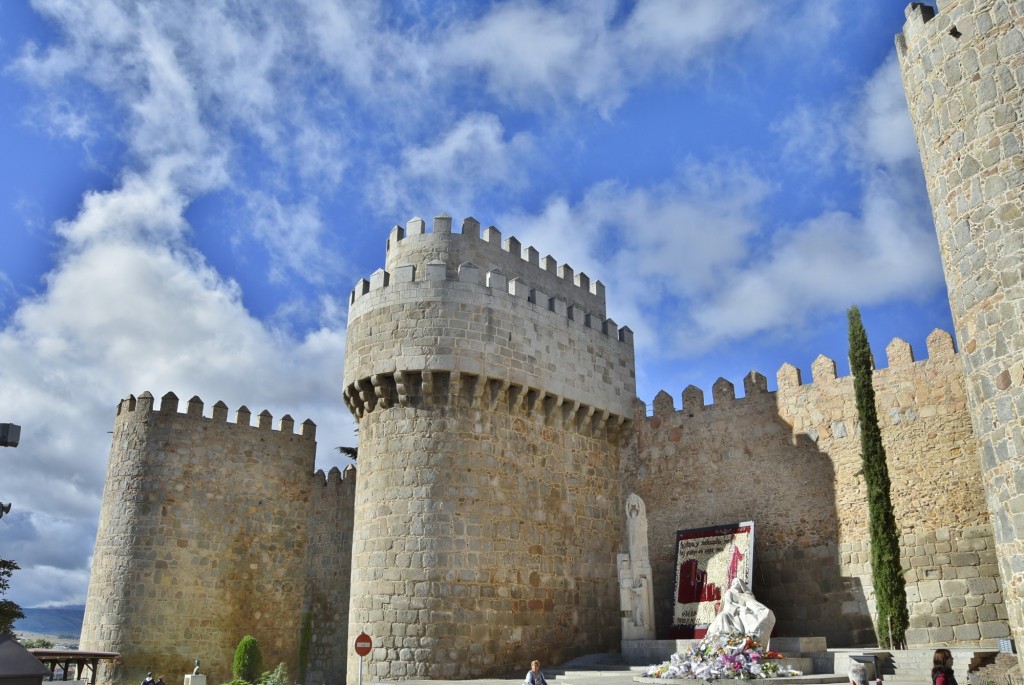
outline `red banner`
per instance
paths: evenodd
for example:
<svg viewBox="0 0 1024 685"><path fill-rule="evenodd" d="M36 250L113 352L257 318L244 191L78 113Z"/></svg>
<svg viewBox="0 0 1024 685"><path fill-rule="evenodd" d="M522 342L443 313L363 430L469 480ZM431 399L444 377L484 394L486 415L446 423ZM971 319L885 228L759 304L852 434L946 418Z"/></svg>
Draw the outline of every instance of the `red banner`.
<svg viewBox="0 0 1024 685"><path fill-rule="evenodd" d="M754 523L750 521L695 529L677 531L677 553L673 619L670 636L677 639L702 638L719 610L722 594L738 576L750 585L752 581L754 538Z"/></svg>

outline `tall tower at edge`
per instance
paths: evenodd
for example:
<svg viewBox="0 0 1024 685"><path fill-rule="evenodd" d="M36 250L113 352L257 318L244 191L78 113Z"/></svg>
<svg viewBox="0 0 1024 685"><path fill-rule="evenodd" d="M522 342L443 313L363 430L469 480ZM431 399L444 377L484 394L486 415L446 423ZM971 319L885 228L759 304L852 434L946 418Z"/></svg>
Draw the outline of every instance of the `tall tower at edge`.
<svg viewBox="0 0 1024 685"><path fill-rule="evenodd" d="M618 592L614 557L624 536L619 474L620 447L630 439L635 387L632 333L605 318L604 286L509 237L466 218L461 234L452 232L450 216L435 217L431 233L420 218L392 230L387 245L386 267L359 283L351 295L346 349L344 402L358 419L360 434L359 474L356 490L349 639L364 629L375 641L366 669L373 678L470 678L522 669L533 658L557 663L577 654L615 649L618 645ZM350 683L357 664L349 660Z"/></svg>
<svg viewBox="0 0 1024 685"><path fill-rule="evenodd" d="M908 6L906 23L896 42L905 90L927 181L964 372L973 426L981 445L981 464L987 502L991 512L1008 617L1018 644L1024 642L1024 480L1024 242L1024 99L1024 4L1007 0L952 0L940 3L939 11L918 2Z"/></svg>

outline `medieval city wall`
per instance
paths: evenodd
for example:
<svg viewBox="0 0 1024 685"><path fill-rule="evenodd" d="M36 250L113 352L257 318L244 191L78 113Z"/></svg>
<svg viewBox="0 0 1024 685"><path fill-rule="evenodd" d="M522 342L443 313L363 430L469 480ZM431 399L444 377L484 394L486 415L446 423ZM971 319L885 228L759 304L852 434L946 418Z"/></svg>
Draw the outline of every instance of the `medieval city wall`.
<svg viewBox="0 0 1024 685"><path fill-rule="evenodd" d="M343 399L360 423L360 456L355 508L349 638L362 629L374 636L375 648L365 665L371 678L471 678L519 670L534 657L554 664L579 654L616 649L619 641L619 598L615 561L624 530L619 479L619 442L629 429L635 388L631 334L583 307L603 312L603 296L566 279L557 284L510 239L500 246L480 237L476 222L465 221L462 235L450 233L450 217L437 217L432 234L392 232L388 267L357 285L350 302ZM511 258L521 262L512 281L503 274Z"/></svg>
<svg viewBox="0 0 1024 685"><path fill-rule="evenodd" d="M310 479L315 455L315 425L307 420L296 435L292 418L285 415L273 431L271 414L263 412L251 426L249 409L240 407L234 423L227 423L227 406L218 401L209 418L203 416L203 403L197 396L188 401L186 413L178 413L178 398L169 392L155 410L153 397L148 391L118 404L81 639L81 649L120 652L120 663L100 677L105 682L139 682L149 670L175 679L199 658L211 683L231 680L231 662L237 642L247 633L258 638L266 664L286 663L290 673L296 673L301 617L306 581L306 549L309 530Z"/></svg>
<svg viewBox="0 0 1024 685"><path fill-rule="evenodd" d="M653 416L645 418L642 404L637 407L637 463L625 465L626 487L647 503L659 634L670 626L675 557L674 531L752 519L756 524L754 590L778 615L777 635L826 635L831 646L874 643L872 624L873 602L866 490L861 476L859 431L852 377L836 377L835 361L820 356L812 366L813 383L803 384L799 370L787 364L778 372L778 391L768 392L766 378L753 372L744 381L745 397L737 399L732 384L720 378L713 388L713 402L705 405L702 391L691 386L684 391L680 411L664 391L655 398ZM949 335L937 330L928 339L928 359L915 362L909 344L897 339L887 349L889 366L874 373L877 406L888 460L911 618L910 644L949 642L992 644L1007 631L989 518L982 493L975 441L971 429L962 374Z"/></svg>
<svg viewBox="0 0 1024 685"><path fill-rule="evenodd" d="M896 39L897 53L929 193L963 368L973 425L982 458L982 476L992 518L1006 605L1018 645L1024 640L1024 482L1020 477L1024 448L1024 292L1021 269L1024 258L1024 49L1024 5L1009 0L953 0L940 3L939 12L924 3L910 3L903 31Z"/></svg>
<svg viewBox="0 0 1024 685"><path fill-rule="evenodd" d="M293 676L293 681L318 685L340 681L345 676L348 651L348 623L354 502L357 474L354 466L348 466L343 472L335 466L325 475L321 469L313 475L307 555L308 585L298 659L306 658L306 679L299 680L297 671Z"/></svg>

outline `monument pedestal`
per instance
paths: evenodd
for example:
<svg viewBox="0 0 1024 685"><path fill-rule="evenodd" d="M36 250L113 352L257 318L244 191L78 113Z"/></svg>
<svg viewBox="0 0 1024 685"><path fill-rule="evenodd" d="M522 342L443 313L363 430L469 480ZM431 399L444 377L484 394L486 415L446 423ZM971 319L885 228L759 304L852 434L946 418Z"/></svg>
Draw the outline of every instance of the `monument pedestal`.
<svg viewBox="0 0 1024 685"><path fill-rule="evenodd" d="M184 685L206 685L206 674L186 674L184 681Z"/></svg>

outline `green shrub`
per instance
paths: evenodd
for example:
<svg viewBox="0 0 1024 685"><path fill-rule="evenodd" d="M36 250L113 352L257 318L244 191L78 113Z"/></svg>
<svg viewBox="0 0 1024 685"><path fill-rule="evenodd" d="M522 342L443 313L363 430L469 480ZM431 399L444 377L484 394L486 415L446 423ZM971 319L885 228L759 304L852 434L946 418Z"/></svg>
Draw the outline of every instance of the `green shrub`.
<svg viewBox="0 0 1024 685"><path fill-rule="evenodd" d="M286 666L282 661L274 671L268 671L263 673L259 681L259 685L291 685L289 684Z"/></svg>
<svg viewBox="0 0 1024 685"><path fill-rule="evenodd" d="M257 640L250 635L246 635L239 643L235 652L232 671L235 680L241 680L251 684L258 683L262 670L262 657Z"/></svg>

